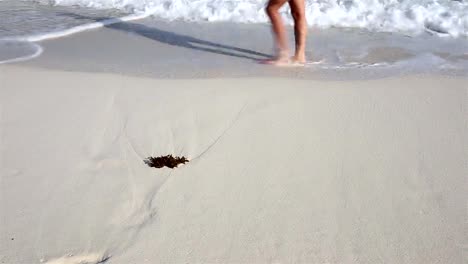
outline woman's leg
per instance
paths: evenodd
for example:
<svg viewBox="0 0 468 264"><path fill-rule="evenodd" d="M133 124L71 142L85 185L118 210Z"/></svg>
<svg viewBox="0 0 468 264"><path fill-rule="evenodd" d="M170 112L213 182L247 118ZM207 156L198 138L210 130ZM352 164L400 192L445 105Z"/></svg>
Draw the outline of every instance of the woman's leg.
<svg viewBox="0 0 468 264"><path fill-rule="evenodd" d="M275 40L278 49L277 60L279 61L288 60L289 54L287 43L286 30L283 23L281 16L278 11L288 0L270 0L266 8L267 15L268 15L271 21Z"/></svg>
<svg viewBox="0 0 468 264"><path fill-rule="evenodd" d="M289 0L289 3L294 21L295 45L295 54L293 59L297 62L304 63L306 62L305 53L306 40L307 30L307 24L305 14L305 0Z"/></svg>

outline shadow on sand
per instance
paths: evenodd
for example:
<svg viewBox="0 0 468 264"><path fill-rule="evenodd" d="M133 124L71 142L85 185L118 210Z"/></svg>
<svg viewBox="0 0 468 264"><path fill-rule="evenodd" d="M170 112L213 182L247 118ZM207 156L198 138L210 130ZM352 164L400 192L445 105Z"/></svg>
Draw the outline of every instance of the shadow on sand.
<svg viewBox="0 0 468 264"><path fill-rule="evenodd" d="M149 39L170 45L180 47L217 54L222 55L253 60L268 59L272 58L272 55L267 54L233 46L225 45L199 39L189 36L163 30L141 24L122 21L117 18L105 17L89 17L72 13L60 13L60 15L71 17L75 19L80 19L91 20L103 23L105 27L130 33L145 37ZM112 23L108 23L105 21L112 21Z"/></svg>

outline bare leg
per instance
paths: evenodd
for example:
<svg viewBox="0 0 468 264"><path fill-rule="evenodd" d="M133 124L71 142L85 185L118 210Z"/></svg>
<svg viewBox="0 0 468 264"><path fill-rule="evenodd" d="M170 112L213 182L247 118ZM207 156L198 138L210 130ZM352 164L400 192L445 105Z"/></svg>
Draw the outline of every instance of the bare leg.
<svg viewBox="0 0 468 264"><path fill-rule="evenodd" d="M278 11L288 0L270 0L267 5L266 12L270 19L272 24L272 28L274 35L278 52L276 60L280 62L283 61L287 61L289 56L288 46L287 43L286 30L283 24L282 18Z"/></svg>
<svg viewBox="0 0 468 264"><path fill-rule="evenodd" d="M300 63L306 63L305 50L306 42L307 28L307 24L305 14L305 0L289 0L289 3L294 21L295 45L295 54L293 60Z"/></svg>

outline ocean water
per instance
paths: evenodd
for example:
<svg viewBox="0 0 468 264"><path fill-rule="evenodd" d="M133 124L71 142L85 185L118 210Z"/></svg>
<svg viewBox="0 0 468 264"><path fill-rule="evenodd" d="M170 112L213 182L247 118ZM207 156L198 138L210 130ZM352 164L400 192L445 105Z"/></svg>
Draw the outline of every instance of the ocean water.
<svg viewBox="0 0 468 264"><path fill-rule="evenodd" d="M37 41L64 35L84 30L95 24L94 27L102 26L100 23L96 24L96 19L103 17L121 17L129 14L116 9L110 9L102 10L90 8L78 7L57 6L52 4L41 3L34 1L0 0L0 64L4 63L15 62L26 60L39 56L42 52L40 44L36 43Z"/></svg>
<svg viewBox="0 0 468 264"><path fill-rule="evenodd" d="M333 28L348 29L353 32L365 32L367 36L372 36L372 32L376 32L374 39L362 38L362 34L350 34L351 41L344 41L337 38L336 44L315 47L314 52L321 63L314 66L322 69L371 68L379 68L398 65L402 67L423 68L458 70L468 72L468 0L305 0L308 23L311 27L322 29ZM195 21L199 23L231 22L248 24L267 23L268 19L264 13L265 0L21 0L0 0L0 63L16 62L33 58L39 56L42 51L40 41L65 36L87 30L123 21L129 21L147 17L167 21ZM383 50L401 60L386 59L379 60L379 54ZM286 24L293 22L286 6L282 11ZM383 41L381 33L388 33Z"/></svg>
<svg viewBox="0 0 468 264"><path fill-rule="evenodd" d="M426 31L453 36L468 36L468 0L305 0L309 25L321 27L351 27L364 28L377 31L404 32L415 34ZM135 13L152 15L167 19L183 19L193 21L228 21L250 23L263 23L268 21L264 12L265 0L52 0L36 0L35 2L59 6L78 6L101 9L115 9L130 13ZM288 22L293 22L286 8L283 12Z"/></svg>

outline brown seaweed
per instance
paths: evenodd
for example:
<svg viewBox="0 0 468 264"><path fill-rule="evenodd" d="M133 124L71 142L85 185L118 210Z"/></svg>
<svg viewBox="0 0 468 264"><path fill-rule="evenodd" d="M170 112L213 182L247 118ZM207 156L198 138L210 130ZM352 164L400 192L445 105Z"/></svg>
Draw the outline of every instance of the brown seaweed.
<svg viewBox="0 0 468 264"><path fill-rule="evenodd" d="M153 157L149 157L143 161L150 167L159 168L167 167L172 169L177 167L180 164L184 164L190 161L183 156L181 157L176 156L176 157L171 156L173 155L165 155L167 156Z"/></svg>

